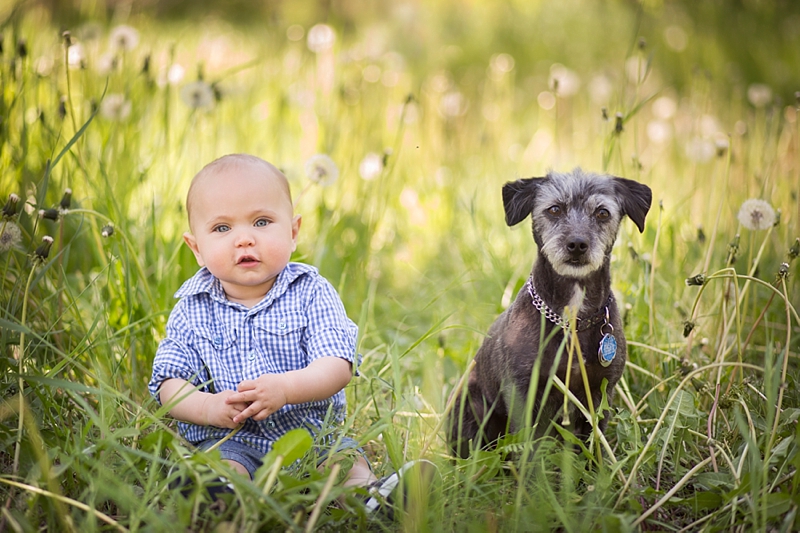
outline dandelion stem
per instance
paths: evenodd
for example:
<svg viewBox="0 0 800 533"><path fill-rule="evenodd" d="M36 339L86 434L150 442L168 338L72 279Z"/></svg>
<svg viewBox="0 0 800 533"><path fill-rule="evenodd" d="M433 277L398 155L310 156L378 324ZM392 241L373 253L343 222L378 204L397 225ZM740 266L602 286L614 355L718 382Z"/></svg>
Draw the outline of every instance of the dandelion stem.
<svg viewBox="0 0 800 533"><path fill-rule="evenodd" d="M792 330L791 325L792 319L790 309L789 298L786 285L785 278L781 278L781 286L785 307L787 324L780 383L774 421L770 434L767 447L765 451L765 464L769 464L769 459L777 434L780 418L781 409L784 396L786 378L788 369L789 351Z"/></svg>
<svg viewBox="0 0 800 533"><path fill-rule="evenodd" d="M13 487L20 488L32 493L41 495L68 504L91 514L122 532L129 531L113 519L107 515L90 507L82 502L30 485L3 478L0 478L0 482L10 485Z"/></svg>
<svg viewBox="0 0 800 533"><path fill-rule="evenodd" d="M67 92L67 101L69 108L69 112L74 134L78 134L78 129L73 106L71 86L69 62L69 45L65 45L65 57L64 55L65 63L65 73Z"/></svg>
<svg viewBox="0 0 800 533"><path fill-rule="evenodd" d="M19 413L19 420L15 451L12 469L12 473L16 475L18 471L24 420L24 390L23 369L25 357L25 326L27 315L27 308L29 291L35 272L35 264L31 268L27 281L23 297L23 301L20 321L21 325L18 364L18 383L20 408Z"/></svg>
<svg viewBox="0 0 800 533"><path fill-rule="evenodd" d="M656 231L651 258L650 275L650 292L649 296L650 300L649 333L650 338L653 339L655 333L654 329L655 319L655 279L657 260L657 253L660 237L662 225L663 205L659 202L659 214L657 224Z"/></svg>
<svg viewBox="0 0 800 533"><path fill-rule="evenodd" d="M672 392L663 408L662 412L655 425L651 431L648 440L638 454L638 456L632 467L627 479L618 496L614 507L618 508L622 503L631 483L642 464L649 455L647 451L653 446L661 428L671 410L671 406L687 384L697 375L720 366L739 366L752 370L764 372L764 368L752 364L735 362L716 362L698 368L688 373Z"/></svg>

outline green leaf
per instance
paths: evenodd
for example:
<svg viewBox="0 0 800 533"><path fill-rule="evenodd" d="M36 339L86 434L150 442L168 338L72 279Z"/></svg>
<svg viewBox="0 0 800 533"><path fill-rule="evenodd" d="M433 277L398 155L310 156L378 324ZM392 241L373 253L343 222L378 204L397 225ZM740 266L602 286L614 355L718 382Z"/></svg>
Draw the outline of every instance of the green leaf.
<svg viewBox="0 0 800 533"><path fill-rule="evenodd" d="M289 464L303 457L311 448L313 444L313 439L307 430L299 428L290 431L285 434L275 442L272 449L266 457L265 462L272 463L278 456L282 456L282 464Z"/></svg>
<svg viewBox="0 0 800 533"><path fill-rule="evenodd" d="M767 514L769 518L775 518L784 515L784 513L788 512L792 504L791 495L787 493L771 493L767 495Z"/></svg>
<svg viewBox="0 0 800 533"><path fill-rule="evenodd" d="M698 513L702 511L706 511L719 508L723 503L724 499L720 494L713 492L702 491L704 492L698 492L687 498L682 498L674 497L669 500L670 504L681 505L690 505L694 513Z"/></svg>

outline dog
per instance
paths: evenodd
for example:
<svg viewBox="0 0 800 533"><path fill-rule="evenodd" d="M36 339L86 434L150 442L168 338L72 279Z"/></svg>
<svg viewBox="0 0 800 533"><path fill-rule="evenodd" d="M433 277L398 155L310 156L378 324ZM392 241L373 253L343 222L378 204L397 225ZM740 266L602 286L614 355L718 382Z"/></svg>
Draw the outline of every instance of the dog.
<svg viewBox="0 0 800 533"><path fill-rule="evenodd" d="M651 189L646 185L624 178L593 174L577 168L569 173L550 172L544 177L528 178L506 183L502 190L506 224L512 227L531 215L533 237L539 250L530 276L512 303L495 321L478 351L464 391L456 390L449 423L449 442L454 455L466 458L474 448L490 448L502 436L538 422L534 430L534 439L549 434L552 421L564 404L564 396L553 387L545 399L543 395L553 369L562 382L567 383L568 343L576 335L581 351L573 350L569 390L588 408L587 397L578 354L582 354L593 406L600 410L603 392L602 381L607 380L606 395L610 406L614 388L626 366L627 352L618 305L611 290L610 261L612 249L623 217L628 216L642 233L652 198ZM591 432L592 422L572 410L572 433L585 440ZM525 419L527 394L535 389L530 419ZM611 413L604 408L598 427L604 432ZM575 331L570 331L569 312L577 316ZM538 373L533 372L537 359L540 364ZM539 382L530 383L536 375Z"/></svg>

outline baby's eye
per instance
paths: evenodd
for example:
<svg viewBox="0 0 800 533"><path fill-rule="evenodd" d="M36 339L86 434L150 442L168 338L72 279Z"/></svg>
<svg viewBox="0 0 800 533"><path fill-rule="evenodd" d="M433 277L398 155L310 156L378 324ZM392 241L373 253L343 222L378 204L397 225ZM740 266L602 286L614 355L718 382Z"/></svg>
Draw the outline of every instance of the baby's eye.
<svg viewBox="0 0 800 533"><path fill-rule="evenodd" d="M224 224L221 224L216 226L211 230L214 232L221 232L219 233L230 231L230 227L229 226Z"/></svg>
<svg viewBox="0 0 800 533"><path fill-rule="evenodd" d="M270 221L266 219L259 219L255 222L254 226L257 227L266 227L268 224L269 226Z"/></svg>

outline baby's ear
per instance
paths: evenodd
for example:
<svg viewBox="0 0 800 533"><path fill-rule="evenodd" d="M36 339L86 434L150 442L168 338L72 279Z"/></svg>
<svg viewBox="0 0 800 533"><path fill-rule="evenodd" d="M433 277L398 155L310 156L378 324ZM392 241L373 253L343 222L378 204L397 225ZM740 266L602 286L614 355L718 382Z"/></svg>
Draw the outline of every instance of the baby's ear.
<svg viewBox="0 0 800 533"><path fill-rule="evenodd" d="M186 231L183 235L184 240L187 245L192 251L197 261L199 266L205 266L205 264L199 250L196 239L192 233Z"/></svg>
<svg viewBox="0 0 800 533"><path fill-rule="evenodd" d="M302 216L298 214L293 218L292 223L292 231L293 251L297 250L296 249L299 232L302 222Z"/></svg>

